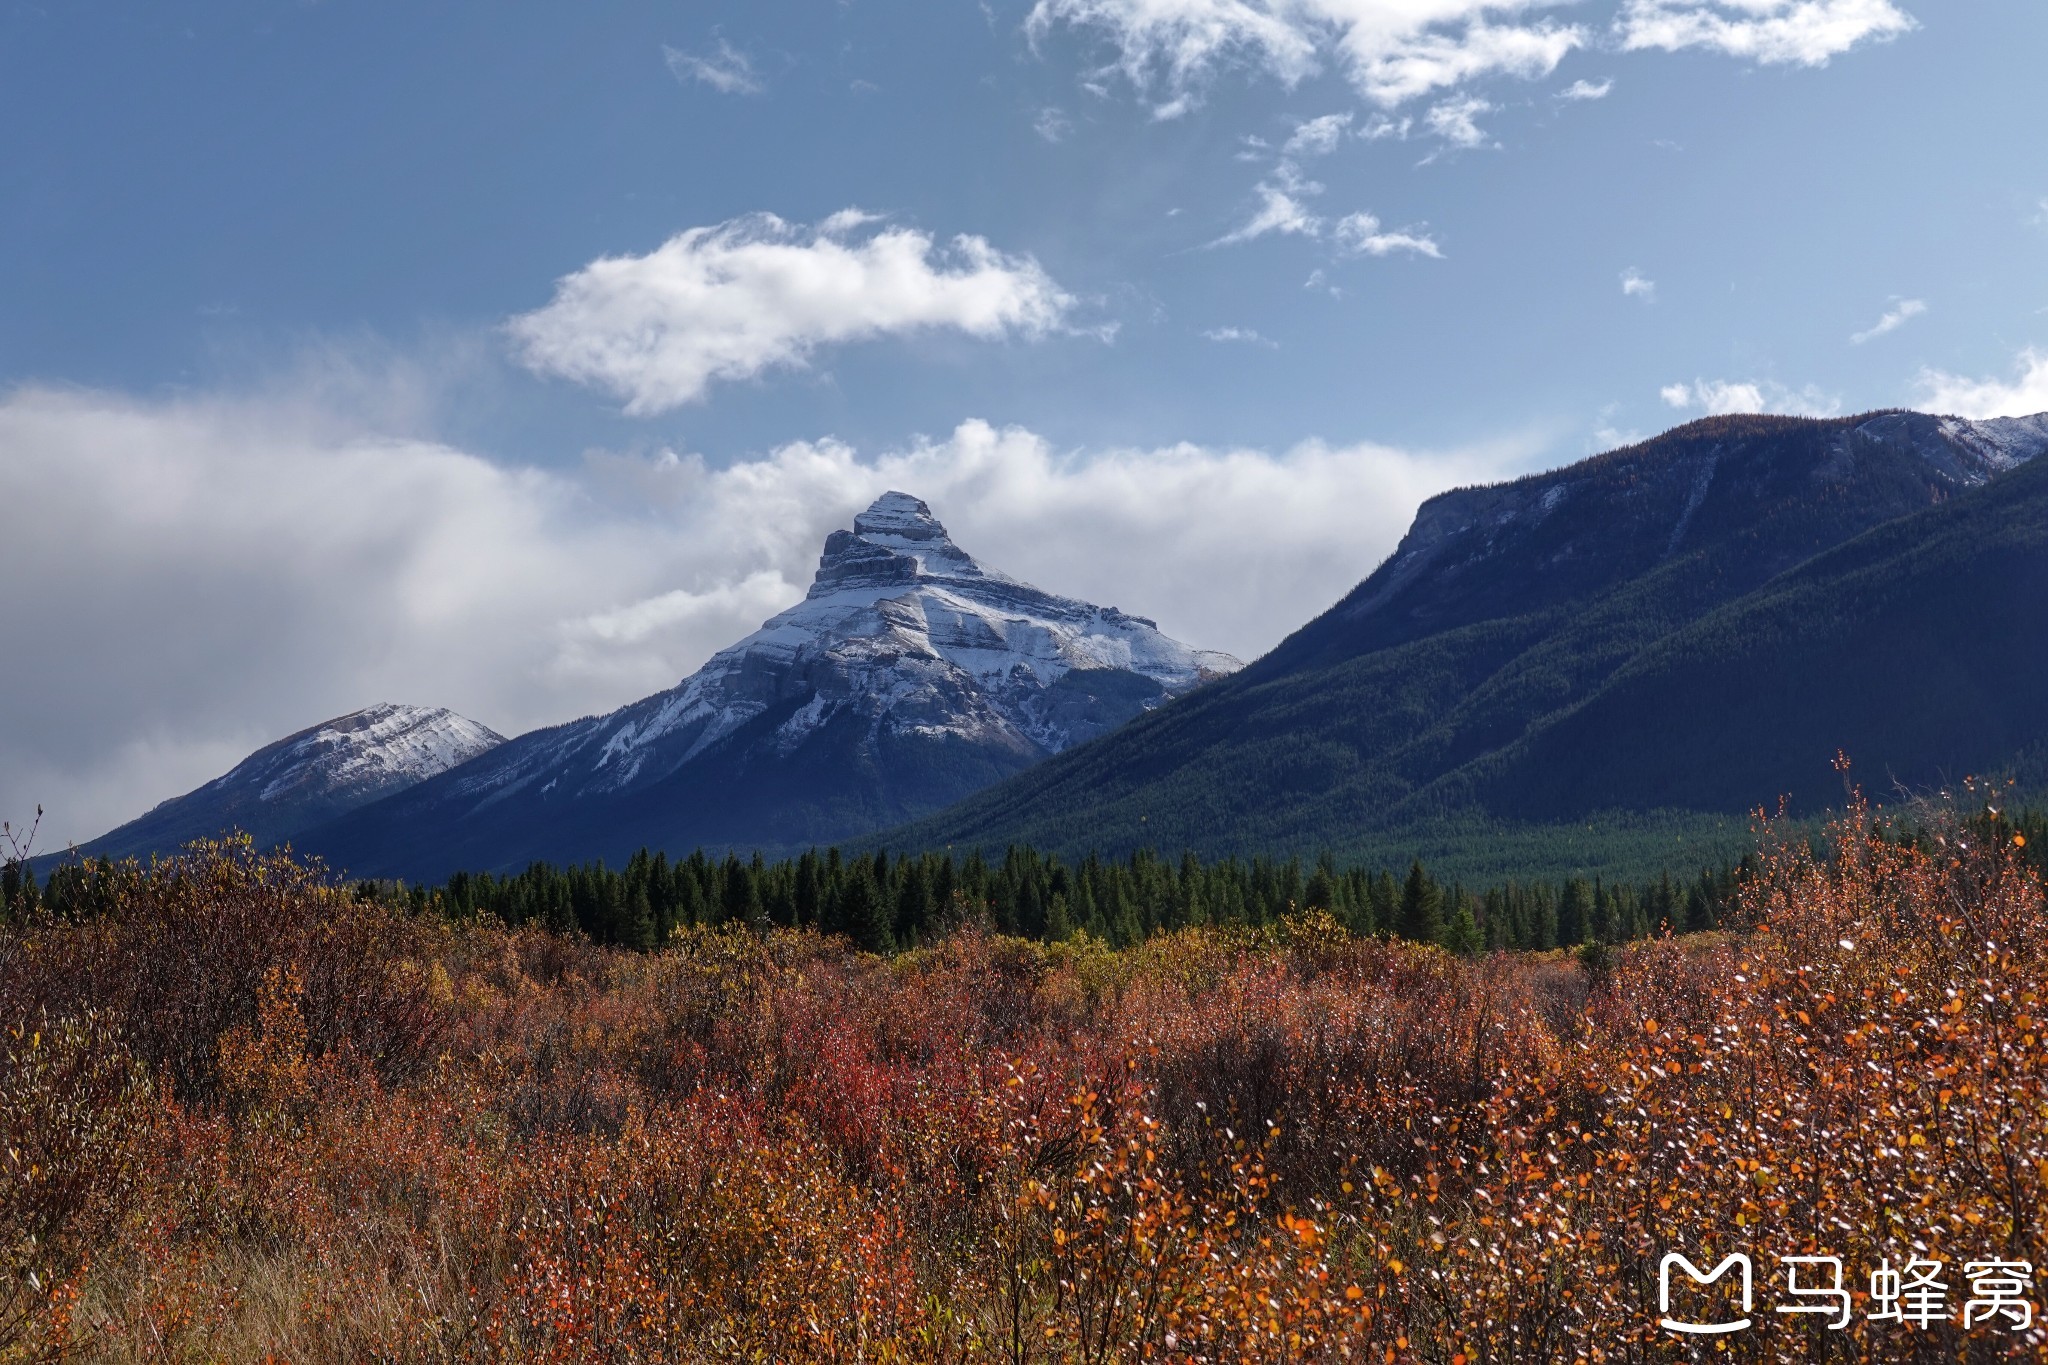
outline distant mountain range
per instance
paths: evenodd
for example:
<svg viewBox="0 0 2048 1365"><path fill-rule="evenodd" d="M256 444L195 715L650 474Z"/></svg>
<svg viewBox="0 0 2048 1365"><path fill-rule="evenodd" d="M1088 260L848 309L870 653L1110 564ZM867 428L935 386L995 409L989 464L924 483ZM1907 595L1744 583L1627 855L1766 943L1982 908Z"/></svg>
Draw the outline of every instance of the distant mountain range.
<svg viewBox="0 0 2048 1365"><path fill-rule="evenodd" d="M1843 749L1876 795L2027 760L2048 737L2048 467L2048 416L1977 423L1898 412L1846 419L1715 417L1557 471L1430 499L1393 555L1341 602L1234 677L886 837L894 846L1032 844L1057 851L1194 848L1208 854L1326 850L1384 856L1448 826L1485 840L1507 825L1582 823L1590 816L1743 812L1784 795L1809 812L1843 797L1831 758Z"/></svg>
<svg viewBox="0 0 2048 1365"><path fill-rule="evenodd" d="M184 795L165 802L83 847L84 854L117 858L172 852L187 842L238 828L266 845L290 840L305 830L466 763L503 743L501 735L446 709L382 704L315 725L256 751L228 773Z"/></svg>
<svg viewBox="0 0 2048 1365"><path fill-rule="evenodd" d="M915 497L890 492L828 541L809 595L672 689L610 713L506 740L450 712L382 706L298 734L87 847L93 853L148 853L233 824L322 855L353 874L415 877L700 847L780 852L843 841L903 847L1033 845L1065 853L1192 849L1207 855L1302 852L1391 857L1597 822L1713 819L1740 832L1742 812L1784 796L1807 812L1841 799L1837 748L1877 794L2002 766L2048 774L2048 459L2048 416L1980 422L1891 411L1849 419L1714 417L1560 470L1430 499L1393 555L1335 606L1250 666L1167 639L1150 620L1046 593L977 564Z"/></svg>
<svg viewBox="0 0 2048 1365"><path fill-rule="evenodd" d="M303 835L303 846L356 873L438 876L457 869L517 869L533 859L624 858L643 846L682 852L701 846L782 849L854 839L942 807L1242 666L1229 655L1190 648L1163 635L1149 619L1051 594L976 563L917 498L891 491L828 540L807 598L713 658L679 686L613 712L521 736L479 758Z"/></svg>

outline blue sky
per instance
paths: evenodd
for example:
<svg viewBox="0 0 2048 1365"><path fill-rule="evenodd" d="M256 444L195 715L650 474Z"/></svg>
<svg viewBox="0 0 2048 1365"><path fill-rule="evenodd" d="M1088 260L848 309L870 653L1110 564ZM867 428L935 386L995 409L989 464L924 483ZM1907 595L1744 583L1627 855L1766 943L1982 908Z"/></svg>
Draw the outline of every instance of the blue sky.
<svg viewBox="0 0 2048 1365"><path fill-rule="evenodd" d="M70 838L192 784L274 734L379 699L450 703L507 732L621 703L671 681L802 591L821 535L886 483L914 480L971 551L1046 585L1145 611L1190 642L1255 655L1370 570L1429 491L1565 461L1713 409L1831 412L1911 404L1982 413L2048 408L2048 166L2038 89L2048 7L1991 0L1067 0L919 3L6 3L0 29L0 496L47 513L0 543L0 572L23 592L0 626L60 643L58 659L0 663L0 696L48 721L6 750L0 804L60 796Z"/></svg>

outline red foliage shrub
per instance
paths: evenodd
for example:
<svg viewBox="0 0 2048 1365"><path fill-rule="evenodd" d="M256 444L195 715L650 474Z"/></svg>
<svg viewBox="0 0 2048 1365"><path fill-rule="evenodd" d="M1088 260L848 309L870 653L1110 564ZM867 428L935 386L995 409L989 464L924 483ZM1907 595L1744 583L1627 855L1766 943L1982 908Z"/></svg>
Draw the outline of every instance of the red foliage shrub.
<svg viewBox="0 0 2048 1365"><path fill-rule="evenodd" d="M100 918L8 927L0 976L10 1032L0 1043L0 1133L13 1182L0 1191L0 1250L11 1258L0 1358L570 1361L1589 1361L2038 1358L2042 1328L1938 1320L1917 1331L1874 1318L1869 1271L1913 1257L1946 1263L1960 1311L1965 1262L2048 1258L2047 910L2040 880L2004 847L1952 836L1916 847L1877 836L1860 815L1838 829L1825 858L1797 845L1766 854L1732 932L1617 951L1597 972L1559 956L1457 960L1431 949L1353 939L1315 915L1266 934L1188 930L1118 954L1084 938L1047 948L969 930L892 961L796 931L693 931L646 957L485 923L440 927L327 890L315 872L229 846L108 882ZM1759 1305L1750 1330L1699 1346L1660 1327L1660 1267L1671 1252L1707 1265L1733 1250L1755 1259ZM1783 1256L1826 1254L1848 1267L1849 1322L1780 1313Z"/></svg>

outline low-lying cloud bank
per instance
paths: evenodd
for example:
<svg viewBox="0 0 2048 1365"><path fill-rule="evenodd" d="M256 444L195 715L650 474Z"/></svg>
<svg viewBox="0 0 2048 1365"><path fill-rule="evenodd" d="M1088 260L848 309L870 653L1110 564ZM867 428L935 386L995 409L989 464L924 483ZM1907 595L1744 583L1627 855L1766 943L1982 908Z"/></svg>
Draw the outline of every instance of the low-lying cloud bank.
<svg viewBox="0 0 2048 1365"><path fill-rule="evenodd" d="M803 594L824 536L889 487L923 496L964 546L990 564L1049 588L1147 615L1184 641L1254 657L1348 589L1390 551L1422 498L1447 486L1506 476L1537 458L1535 442L1435 454L1310 442L1280 453L1181 446L1072 455L1028 431L967 421L945 438L869 455L830 440L800 442L718 469L695 455L593 455L572 471L513 468L449 445L364 432L304 404L246 398L145 402L106 393L28 388L0 398L0 617L0 692L10 711L0 730L0 816L19 823L46 804L45 849L90 837L220 772L252 748L301 727L382 699L448 705L507 734L609 708L671 684Z"/></svg>

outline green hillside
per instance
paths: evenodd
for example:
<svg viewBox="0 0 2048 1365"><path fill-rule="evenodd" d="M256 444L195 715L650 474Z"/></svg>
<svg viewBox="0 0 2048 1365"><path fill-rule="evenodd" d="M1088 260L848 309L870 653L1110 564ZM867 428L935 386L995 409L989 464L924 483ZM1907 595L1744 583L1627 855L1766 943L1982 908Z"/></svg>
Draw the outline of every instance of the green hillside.
<svg viewBox="0 0 2048 1365"><path fill-rule="evenodd" d="M1393 557L1338 605L1246 670L887 837L896 846L1031 844L1060 851L1191 848L1205 855L1330 851L1374 862L1420 853L1473 877L1495 864L1535 875L1715 861L1748 839L1747 811L1788 792L1808 811L1840 796L1829 762L1838 746L1857 755L1865 773L1922 785L2008 760L2046 736L2042 526L2048 526L2048 463L2008 472L1969 464L1926 416L1887 414L1843 420L1713 419L1561 471L1432 500Z"/></svg>

